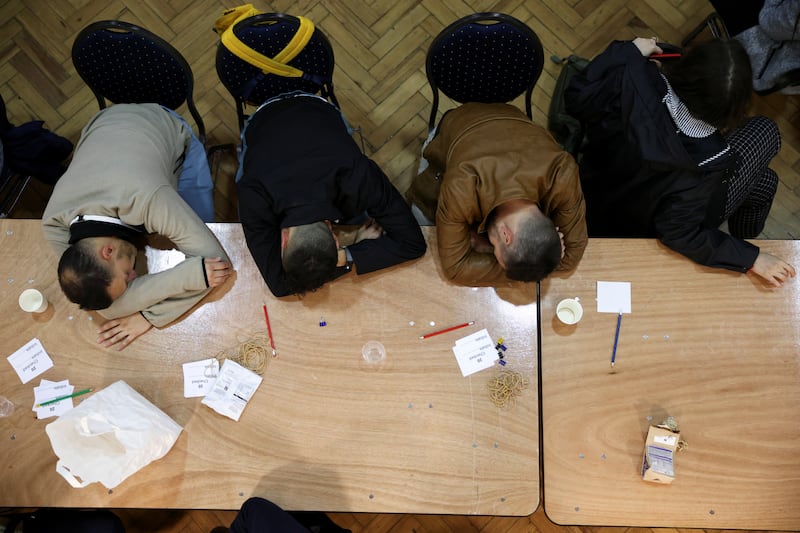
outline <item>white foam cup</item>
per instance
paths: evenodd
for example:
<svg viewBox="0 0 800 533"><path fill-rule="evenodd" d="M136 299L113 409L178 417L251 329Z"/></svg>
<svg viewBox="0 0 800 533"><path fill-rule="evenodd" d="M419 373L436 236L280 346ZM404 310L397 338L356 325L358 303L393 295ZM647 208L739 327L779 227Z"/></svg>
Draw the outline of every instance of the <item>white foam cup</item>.
<svg viewBox="0 0 800 533"><path fill-rule="evenodd" d="M567 298L558 303L556 310L556 315L561 322L570 325L575 324L581 320L583 314L583 310L578 298Z"/></svg>
<svg viewBox="0 0 800 533"><path fill-rule="evenodd" d="M48 306L48 301L42 293L36 289L30 288L25 290L20 294L18 302L21 309L30 313L40 313L46 310Z"/></svg>

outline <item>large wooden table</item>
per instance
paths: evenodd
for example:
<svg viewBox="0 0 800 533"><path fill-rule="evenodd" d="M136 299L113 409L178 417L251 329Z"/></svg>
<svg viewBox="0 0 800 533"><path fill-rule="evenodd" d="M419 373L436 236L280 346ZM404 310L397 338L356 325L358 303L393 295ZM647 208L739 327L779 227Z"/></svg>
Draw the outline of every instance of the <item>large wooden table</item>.
<svg viewBox="0 0 800 533"><path fill-rule="evenodd" d="M528 294L499 297L495 290L454 287L442 280L435 252L409 264L363 276L348 275L303 298L273 299L251 259L238 224L211 225L230 255L239 274L182 321L162 330L152 330L121 352L99 348L95 341L99 317L65 301L55 279L56 259L42 238L39 221L0 220L0 352L5 358L32 338L39 337L56 366L24 386L6 361L0 362L0 392L16 403L16 412L0 422L0 507L37 506L237 509L250 495L266 496L285 508L329 511L529 515L539 503L538 430L535 307ZM77 387L102 388L122 378L185 428L174 447L164 458L144 468L111 491L96 483L84 489L72 489L55 471L56 459L44 429L50 420L35 420L32 410L33 391L41 379L68 380ZM195 399L183 398L182 363L207 358L266 330L261 305L267 302L279 357L271 361L260 387L237 423L218 414ZM455 340L486 327L493 338L506 338L508 367L524 373L531 383L512 409L498 409L489 400L486 383L498 370L491 369L463 378L451 350ZM17 307L18 294L28 286L42 289L52 305L42 316L26 314ZM380 340L388 350L384 366L366 365L360 352L365 340ZM422 333L475 319L475 326L420 341ZM156 269L177 259L174 253L153 252L147 261ZM434 249L434 233L427 231L428 244Z"/></svg>
<svg viewBox="0 0 800 533"><path fill-rule="evenodd" d="M577 270L569 276L554 277L543 284L542 407L545 511L553 521L563 524L800 530L800 279L793 279L781 289L766 288L754 277L703 268L650 240L592 240ZM648 425L661 422L668 415L676 418L688 447L676 456L676 478L672 485L658 485L641 481L642 454ZM614 373L610 365L617 315L596 312L596 281L630 281L632 285L632 314L623 317ZM575 326L563 326L554 319L556 302L577 295L584 304L584 318ZM800 242L758 241L760 247L800 267Z"/></svg>

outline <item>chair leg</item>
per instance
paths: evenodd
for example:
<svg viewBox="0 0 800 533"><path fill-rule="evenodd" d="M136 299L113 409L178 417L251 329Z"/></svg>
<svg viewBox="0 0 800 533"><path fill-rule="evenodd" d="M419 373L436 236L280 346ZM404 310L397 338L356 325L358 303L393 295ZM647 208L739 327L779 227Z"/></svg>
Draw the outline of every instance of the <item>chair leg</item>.
<svg viewBox="0 0 800 533"><path fill-rule="evenodd" d="M30 183L31 176L14 175L9 178L7 182L9 186L3 197L0 201L0 218L9 218L13 212L22 195Z"/></svg>
<svg viewBox="0 0 800 533"><path fill-rule="evenodd" d="M681 43L682 47L686 47L689 44L703 31L707 28L711 31L712 35L715 39L723 38L727 38L727 32L725 29L724 23L717 13L715 11L709 15L691 32L683 39Z"/></svg>
<svg viewBox="0 0 800 533"><path fill-rule="evenodd" d="M220 166L221 166L223 154L228 151L230 151L235 155L237 155L237 145L233 143L227 143L229 144L215 145L207 149L207 157L210 171L211 171L212 180L215 190L217 181Z"/></svg>

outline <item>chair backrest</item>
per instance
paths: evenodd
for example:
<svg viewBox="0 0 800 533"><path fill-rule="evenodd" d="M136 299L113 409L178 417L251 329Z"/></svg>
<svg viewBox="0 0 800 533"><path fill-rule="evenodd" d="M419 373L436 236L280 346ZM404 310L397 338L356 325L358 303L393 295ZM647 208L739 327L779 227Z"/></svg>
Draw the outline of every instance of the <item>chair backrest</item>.
<svg viewBox="0 0 800 533"><path fill-rule="evenodd" d="M116 20L93 22L78 34L72 46L72 61L79 75L92 90L101 109L105 108L107 100L113 103L157 103L174 110L185 102L196 124L201 142L205 142L205 126L195 106L193 98L194 77L191 68L183 56L170 44L150 31L130 23Z"/></svg>
<svg viewBox="0 0 800 533"><path fill-rule="evenodd" d="M245 105L257 106L274 96L293 91L301 91L320 94L339 108L334 92L332 80L334 65L333 50L326 36L316 26L308 43L288 64L307 73L302 77L285 77L274 74L265 74L257 67L236 56L220 42L217 49L216 68L219 79L232 95L236 103L240 131L245 121ZM243 19L234 26L233 31L238 38L249 47L265 56L274 57L289 43L299 27L299 18L281 13L263 13Z"/></svg>
<svg viewBox="0 0 800 533"><path fill-rule="evenodd" d="M476 102L491 103L508 102L525 93L527 115L532 118L531 98L533 89L543 70L544 54L542 44L534 31L521 21L507 14L493 12L473 14L462 18L443 29L429 47L426 63L426 73L433 92L433 104L429 122L429 131L433 131L439 100L438 90L457 103Z"/></svg>

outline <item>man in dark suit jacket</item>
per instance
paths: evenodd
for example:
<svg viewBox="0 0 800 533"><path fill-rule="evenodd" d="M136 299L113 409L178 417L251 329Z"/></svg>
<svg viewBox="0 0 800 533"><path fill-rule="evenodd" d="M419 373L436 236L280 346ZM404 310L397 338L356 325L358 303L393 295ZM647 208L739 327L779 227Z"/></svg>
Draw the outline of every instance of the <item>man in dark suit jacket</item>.
<svg viewBox="0 0 800 533"><path fill-rule="evenodd" d="M349 271L352 264L360 275L422 256L426 249L425 241L408 205L378 166L358 149L339 110L320 97L305 93L291 93L266 102L252 115L243 133L240 173L237 179L240 218L249 249L273 295L304 294ZM353 245L340 246L332 230L333 224L354 222L365 215L368 220L358 228Z"/></svg>

